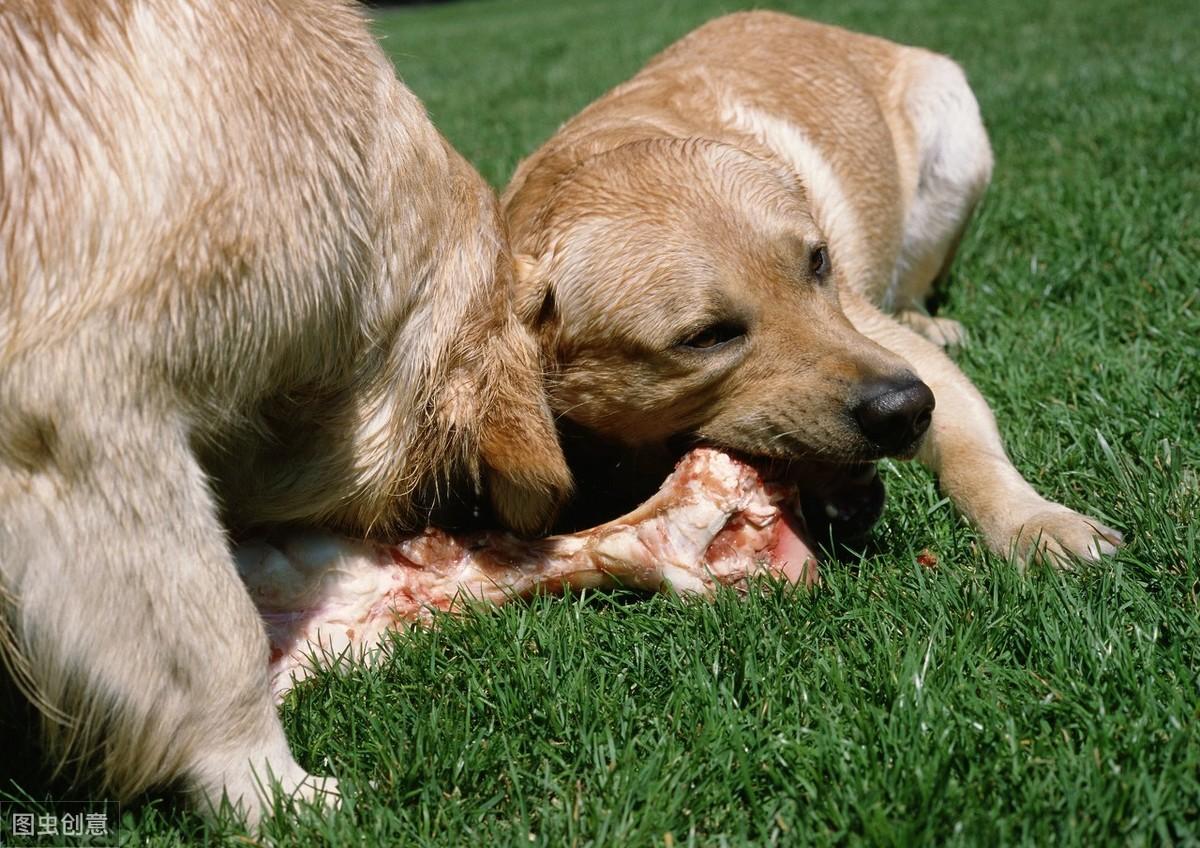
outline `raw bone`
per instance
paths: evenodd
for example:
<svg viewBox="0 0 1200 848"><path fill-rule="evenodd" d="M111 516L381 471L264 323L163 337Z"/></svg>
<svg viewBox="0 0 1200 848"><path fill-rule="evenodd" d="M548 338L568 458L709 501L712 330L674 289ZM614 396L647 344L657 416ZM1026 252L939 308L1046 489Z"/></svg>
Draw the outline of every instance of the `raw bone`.
<svg viewBox="0 0 1200 848"><path fill-rule="evenodd" d="M795 493L790 487L763 482L755 468L714 449L699 448L686 455L656 494L629 514L587 531L528 542L499 532L458 537L433 528L391 544L357 541L318 531L243 544L235 551L240 572L265 622L271 645L271 682L277 698L310 673L308 656L315 651L326 663L342 657L359 657L379 644L387 631L430 619L434 611L450 611L466 599L500 603L541 591L618 586L708 595L719 585L741 586L754 574L770 574L809 584L816 580L815 558L802 546L798 566L776 561L787 524L782 515Z"/></svg>

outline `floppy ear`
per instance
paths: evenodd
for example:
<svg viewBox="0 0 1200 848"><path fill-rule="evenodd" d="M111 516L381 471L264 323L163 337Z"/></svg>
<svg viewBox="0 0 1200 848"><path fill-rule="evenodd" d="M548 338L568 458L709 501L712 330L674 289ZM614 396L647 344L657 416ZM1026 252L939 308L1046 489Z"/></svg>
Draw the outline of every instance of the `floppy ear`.
<svg viewBox="0 0 1200 848"><path fill-rule="evenodd" d="M506 329L493 338L494 352L486 359L489 371L487 377L488 401L484 406L479 444L492 505L506 525L523 534L531 535L543 532L549 527L561 504L572 491L572 477L560 444L553 414L546 397L538 345L530 328L511 320Z"/></svg>
<svg viewBox="0 0 1200 848"><path fill-rule="evenodd" d="M546 256L538 257L528 254L514 254L515 286L514 308L521 322L527 326L533 327L541 323L548 316L552 303L552 292L547 267Z"/></svg>

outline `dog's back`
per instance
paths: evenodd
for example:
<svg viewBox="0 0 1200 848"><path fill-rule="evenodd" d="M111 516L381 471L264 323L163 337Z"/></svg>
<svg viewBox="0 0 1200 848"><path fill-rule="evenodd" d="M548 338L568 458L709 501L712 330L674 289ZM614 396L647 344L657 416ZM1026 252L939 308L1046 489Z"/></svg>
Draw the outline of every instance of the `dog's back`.
<svg viewBox="0 0 1200 848"><path fill-rule="evenodd" d="M641 136L707 137L778 159L804 178L814 212L847 279L877 301L908 306L907 290L928 282L938 269L937 265L917 283L897 279L897 268L941 259L958 231L930 236L935 244L915 244L912 231L936 229L945 221L966 218L991 178L991 154L975 101L959 67L945 56L777 12L734 13L711 21L663 50L632 78L574 116L547 144L521 164L504 196L516 250L533 250L527 237L536 227L531 218L547 201L548 189L581 160ZM923 210L933 182L950 182L934 202L954 208Z"/></svg>
<svg viewBox="0 0 1200 848"><path fill-rule="evenodd" d="M288 272L352 261L363 267L355 277L366 278L367 150L355 149L372 134L363 123L374 113L381 74L368 40L350 11L331 6L318 27L270 2L223 9L219 4L100 2L30 2L7 9L0 21L0 51L4 56L0 126L5 142L5 185L0 231L6 259L1 350L9 361L19 351L76 333L91 316L137 321L149 310L182 312L207 301L215 311L232 304L248 287L295 285ZM331 115L327 100L309 94L337 82L343 107ZM310 288L306 300L328 299L319 279L301 281ZM262 347L283 329L256 325ZM166 337L162 357L186 357ZM347 277L340 267L326 267L326 283Z"/></svg>

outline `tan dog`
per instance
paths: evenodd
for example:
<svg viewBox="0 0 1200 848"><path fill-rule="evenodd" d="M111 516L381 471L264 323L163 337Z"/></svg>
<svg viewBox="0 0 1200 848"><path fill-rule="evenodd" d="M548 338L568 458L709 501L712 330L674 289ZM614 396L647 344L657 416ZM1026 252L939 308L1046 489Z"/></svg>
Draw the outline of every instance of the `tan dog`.
<svg viewBox="0 0 1200 848"><path fill-rule="evenodd" d="M654 58L640 73L584 110L519 167L503 199L521 275L521 309L541 335L551 367L552 404L586 435L640 449L685 435L754 454L813 462L817 467L917 454L938 476L957 506L980 527L991 549L1001 554L1043 552L1092 558L1112 552L1121 534L1038 495L1008 461L987 403L941 349L960 335L958 324L923 314L923 302L953 256L955 246L990 178L992 155L973 95L960 68L943 56L775 13L732 14L703 26ZM861 481L871 473L854 465L846 474ZM844 508L831 500L824 509L833 518Z"/></svg>
<svg viewBox="0 0 1200 848"><path fill-rule="evenodd" d="M311 794L315 787L291 756L269 692L264 628L236 573L219 510L236 526L283 521L322 522L360 533L415 521L449 483L473 480L487 489L500 516L513 527L535 532L548 521L570 482L544 396L536 343L510 308L511 265L493 193L434 130L416 98L401 84L352 5L333 0L212 3L200 0L17 0L0 11L0 566L4 654L16 678L42 710L60 763L85 761L118 799L173 781L205 802L218 803L224 791L256 818L258 780Z"/></svg>

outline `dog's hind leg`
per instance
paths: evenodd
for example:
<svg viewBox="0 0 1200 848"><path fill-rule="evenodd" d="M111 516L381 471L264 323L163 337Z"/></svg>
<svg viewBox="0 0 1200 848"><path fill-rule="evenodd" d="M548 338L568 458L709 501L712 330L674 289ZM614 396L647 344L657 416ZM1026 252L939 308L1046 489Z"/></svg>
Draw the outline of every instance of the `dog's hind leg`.
<svg viewBox="0 0 1200 848"><path fill-rule="evenodd" d="M58 404L54 415L2 416L7 445L0 445L0 570L9 657L32 700L43 710L48 743L60 763L99 765L106 790L122 800L154 786L173 784L218 806L224 793L254 821L274 782L307 796L336 788L308 775L291 756L267 680L267 644L262 623L237 573L205 479L192 456L185 427L164 413L131 403L102 413L79 404Z"/></svg>
<svg viewBox="0 0 1200 848"><path fill-rule="evenodd" d="M976 388L939 347L894 321L847 287L841 290L842 306L856 329L885 348L905 358L935 395L936 403L932 423L917 457L939 477L939 482L961 512L981 530L990 549L1001 556L1015 555L1023 559L1035 554L1066 565L1074 557L1092 561L1115 552L1122 535L1096 520L1041 497L1026 481L1007 456L991 410Z"/></svg>
<svg viewBox="0 0 1200 848"><path fill-rule="evenodd" d="M947 57L921 52L921 59L913 65L900 107L910 129L911 156L915 180L905 214L903 241L893 276L891 304L897 319L941 347L959 346L965 339L965 329L955 320L930 314L937 308L932 299L945 284L958 246L992 175L993 156L977 103L960 67Z"/></svg>

